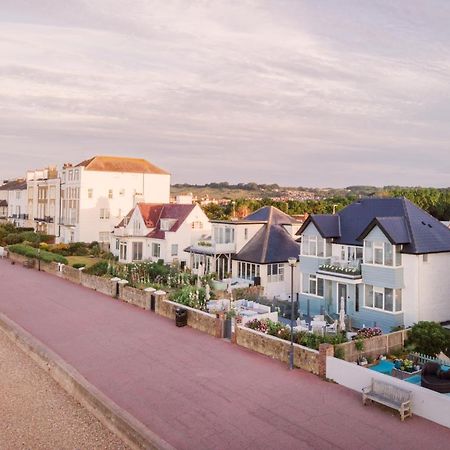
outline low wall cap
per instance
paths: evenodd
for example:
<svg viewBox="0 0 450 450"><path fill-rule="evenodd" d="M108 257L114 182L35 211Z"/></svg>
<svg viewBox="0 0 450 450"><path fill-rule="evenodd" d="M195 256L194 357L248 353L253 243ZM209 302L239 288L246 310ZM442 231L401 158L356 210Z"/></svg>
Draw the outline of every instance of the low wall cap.
<svg viewBox="0 0 450 450"><path fill-rule="evenodd" d="M160 295L165 295L166 293L166 292L162 290L157 290L159 291L154 292L155 294Z"/></svg>
<svg viewBox="0 0 450 450"><path fill-rule="evenodd" d="M114 277L109 281L117 282L121 280L119 277Z"/></svg>
<svg viewBox="0 0 450 450"><path fill-rule="evenodd" d="M149 292L155 292L156 290L155 288L149 287L147 288L145 288L144 291Z"/></svg>

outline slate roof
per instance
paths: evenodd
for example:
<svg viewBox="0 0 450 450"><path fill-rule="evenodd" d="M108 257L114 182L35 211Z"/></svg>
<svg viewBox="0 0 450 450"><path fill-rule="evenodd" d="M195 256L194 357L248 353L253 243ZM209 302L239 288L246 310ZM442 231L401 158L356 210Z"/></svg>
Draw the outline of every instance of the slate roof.
<svg viewBox="0 0 450 450"><path fill-rule="evenodd" d="M165 231L176 232L182 224L193 210L196 205L182 204L161 204L139 203L137 205L147 228L151 229L146 237L157 239L165 239ZM169 230L161 230L161 219L173 219L175 221ZM117 227L121 227L125 226L125 223L128 223L134 211L134 207L117 226Z"/></svg>
<svg viewBox="0 0 450 450"><path fill-rule="evenodd" d="M446 228L443 224L423 210L405 198L368 198L353 203L340 211L334 216L338 218L340 229L339 236L333 236L333 243L351 245L362 245L362 241L375 225L379 226L393 244L403 244L402 253L416 254L446 252L450 252L450 229ZM329 230L321 221L330 215L310 215L297 234L300 235L310 222L314 223L322 235L326 235Z"/></svg>
<svg viewBox="0 0 450 450"><path fill-rule="evenodd" d="M291 257L297 258L299 254L299 245L283 227L284 224L298 223L295 219L291 217L274 207L268 206L259 209L242 220L246 222L265 222L262 227L255 235L232 259L260 264L265 264L281 262L285 262Z"/></svg>
<svg viewBox="0 0 450 450"><path fill-rule="evenodd" d="M22 179L20 179L16 180L10 181L0 186L0 190L12 191L13 190L24 190L27 188L27 184L26 180Z"/></svg>
<svg viewBox="0 0 450 450"><path fill-rule="evenodd" d="M144 159L138 158L121 157L111 156L95 156L78 164L75 166L78 167L84 166L85 170L97 171L139 173L160 174L169 174L166 171L152 164Z"/></svg>

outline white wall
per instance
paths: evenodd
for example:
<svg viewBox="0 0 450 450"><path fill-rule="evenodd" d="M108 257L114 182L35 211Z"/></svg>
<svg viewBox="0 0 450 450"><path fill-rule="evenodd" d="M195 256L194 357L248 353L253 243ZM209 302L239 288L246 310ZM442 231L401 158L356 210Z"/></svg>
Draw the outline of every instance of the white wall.
<svg viewBox="0 0 450 450"><path fill-rule="evenodd" d="M362 388L370 385L372 377L410 391L413 393L412 401L412 413L442 425L450 428L450 397L433 391L395 378L333 357L327 357L326 364L326 377L340 384L358 392L362 392Z"/></svg>
<svg viewBox="0 0 450 450"><path fill-rule="evenodd" d="M404 288L402 292L402 305L404 313L404 326L409 327L420 320L419 303L419 288L422 282L419 276L419 260L420 256L414 255L402 254L403 275L404 281Z"/></svg>

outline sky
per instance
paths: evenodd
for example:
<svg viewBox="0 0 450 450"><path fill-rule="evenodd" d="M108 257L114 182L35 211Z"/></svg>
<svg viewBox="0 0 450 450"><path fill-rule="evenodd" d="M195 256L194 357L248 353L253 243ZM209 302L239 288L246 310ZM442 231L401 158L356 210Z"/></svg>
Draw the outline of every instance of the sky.
<svg viewBox="0 0 450 450"><path fill-rule="evenodd" d="M94 155L140 156L171 172L173 182L202 183L214 181L276 183L286 186L412 185L450 186L450 1L385 0L235 0L0 0L0 178L24 175L26 170L67 162L77 163Z"/></svg>

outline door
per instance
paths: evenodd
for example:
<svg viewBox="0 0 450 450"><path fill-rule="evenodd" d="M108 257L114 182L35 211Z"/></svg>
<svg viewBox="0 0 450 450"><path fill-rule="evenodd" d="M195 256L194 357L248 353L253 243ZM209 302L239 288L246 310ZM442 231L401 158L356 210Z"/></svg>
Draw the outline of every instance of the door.
<svg viewBox="0 0 450 450"><path fill-rule="evenodd" d="M345 313L347 313L347 285L345 284L338 283L338 287L337 306L337 313L339 314L341 298L342 299L344 300Z"/></svg>

